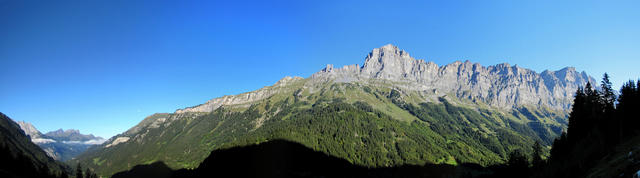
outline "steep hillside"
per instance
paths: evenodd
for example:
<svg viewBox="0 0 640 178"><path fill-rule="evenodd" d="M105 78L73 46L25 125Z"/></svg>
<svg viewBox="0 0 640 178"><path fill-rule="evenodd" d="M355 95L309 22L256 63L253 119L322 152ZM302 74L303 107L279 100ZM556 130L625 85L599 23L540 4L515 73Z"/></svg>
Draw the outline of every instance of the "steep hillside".
<svg viewBox="0 0 640 178"><path fill-rule="evenodd" d="M385 46L369 54L363 66L355 65L334 69L331 65L309 78L285 77L274 85L256 91L213 99L201 105L179 110L170 114L156 114L148 117L134 127L79 156L77 161L95 169L99 175L109 175L129 169L136 165L162 161L171 169L194 168L213 150L258 143L276 139L285 139L300 143L315 150L367 167L381 167L411 164L422 165L426 163L445 164L475 163L483 165L490 165L504 162L507 153L515 149L521 149L528 153L533 142L540 141L547 145L566 127L566 118L573 91L587 81L593 80L584 73L578 73L572 68L539 74L527 69L504 64L486 67L476 64L458 62L440 67L434 64L411 58L407 53L392 46Z"/></svg>
<svg viewBox="0 0 640 178"><path fill-rule="evenodd" d="M47 154L36 145L32 143L27 135L22 130L18 124L2 113L0 113L0 177L56 177L64 175L69 168L47 156Z"/></svg>
<svg viewBox="0 0 640 178"><path fill-rule="evenodd" d="M596 162L594 169L589 170L586 174L589 177L614 177L618 176L627 177L632 177L632 176L640 173L640 136L636 136L636 137L625 142L615 147L615 149L608 153L603 158Z"/></svg>

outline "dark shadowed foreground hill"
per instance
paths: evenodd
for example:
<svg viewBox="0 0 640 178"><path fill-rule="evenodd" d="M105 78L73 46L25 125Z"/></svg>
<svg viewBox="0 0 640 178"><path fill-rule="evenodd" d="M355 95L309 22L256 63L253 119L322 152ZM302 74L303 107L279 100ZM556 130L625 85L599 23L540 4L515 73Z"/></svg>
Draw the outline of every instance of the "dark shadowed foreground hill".
<svg viewBox="0 0 640 178"><path fill-rule="evenodd" d="M345 160L316 151L297 143L284 140L274 140L260 144L213 151L210 156L203 161L198 168L192 170L182 169L172 172L163 162L158 162L148 165L137 166L128 171L115 174L113 178L138 177L462 177L481 174L485 170L481 166L470 164L464 164L457 166L443 164L439 165L429 164L421 166L413 165L383 168L368 168L352 164Z"/></svg>

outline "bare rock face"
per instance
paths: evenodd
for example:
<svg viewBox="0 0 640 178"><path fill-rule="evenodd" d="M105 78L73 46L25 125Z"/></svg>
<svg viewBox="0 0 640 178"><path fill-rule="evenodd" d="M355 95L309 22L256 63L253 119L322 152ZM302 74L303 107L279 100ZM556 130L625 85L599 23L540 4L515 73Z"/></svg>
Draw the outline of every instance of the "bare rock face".
<svg viewBox="0 0 640 178"><path fill-rule="evenodd" d="M106 148L117 145L121 143L127 142L130 138L128 137L119 137L117 138L112 142L106 145L105 147L108 147Z"/></svg>
<svg viewBox="0 0 640 178"><path fill-rule="evenodd" d="M42 133L34 127L31 123L23 121L19 121L17 122L16 122L25 133L26 135L31 137L32 139L35 138L40 138L42 135Z"/></svg>
<svg viewBox="0 0 640 178"><path fill-rule="evenodd" d="M374 81L381 83L390 83L394 88L415 91L427 91L438 96L456 97L462 99L467 99L474 102L481 102L494 107L507 109L522 106L545 107L556 110L564 110L569 109L572 103L574 93L578 87L583 86L588 82L595 83L595 80L584 72L577 72L572 66L556 71L545 71L539 74L532 70L504 63L485 67L478 63L464 62L457 61L443 66L439 66L432 62L428 62L411 57L409 53L390 44L372 50L366 57L363 65L356 64L335 68L332 64L328 64L325 68L314 74L305 83L305 88L312 88L318 84L330 82L344 83L357 82L370 83ZM226 105L238 105L249 104L266 98L283 90L288 84L304 79L300 77L285 77L273 85L258 90L237 95L230 95L212 99L201 105L177 110L176 113L209 112Z"/></svg>
<svg viewBox="0 0 640 178"><path fill-rule="evenodd" d="M506 63L485 67L477 63L472 63L468 61L462 62L458 61L444 66L439 66L434 63L415 59L406 52L392 45L386 45L380 48L375 49L366 57L364 65L351 65L340 68L334 68L331 64L324 69L312 75L312 82L347 82L373 80L392 82L400 88L409 90L428 91L434 91L440 95L454 95L459 98L486 103L492 106L502 108L511 108L519 106L529 106L546 107L559 110L569 109L572 102L573 94L579 86L583 86L588 82L595 83L595 80L584 72L578 73L572 66L556 71L545 71L537 74L535 71L517 66L512 66Z"/></svg>
<svg viewBox="0 0 640 178"><path fill-rule="evenodd" d="M246 104L261 100L266 98L276 93L280 92L283 87L293 82L304 79L301 77L292 77L288 76L283 78L277 82L272 86L265 87L255 91L244 93L237 95L228 95L221 97L212 99L203 104L196 106L177 110L175 113L200 112L210 112L224 105L239 105Z"/></svg>

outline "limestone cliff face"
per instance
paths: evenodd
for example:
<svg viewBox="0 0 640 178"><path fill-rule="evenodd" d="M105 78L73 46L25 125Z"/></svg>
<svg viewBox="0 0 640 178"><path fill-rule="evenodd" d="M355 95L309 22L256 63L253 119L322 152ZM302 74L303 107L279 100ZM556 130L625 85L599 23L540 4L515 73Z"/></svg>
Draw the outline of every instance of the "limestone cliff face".
<svg viewBox="0 0 640 178"><path fill-rule="evenodd" d="M31 123L23 121L18 121L16 122L25 133L25 134L33 139L34 138L40 138L42 135L42 133L34 127Z"/></svg>
<svg viewBox="0 0 640 178"><path fill-rule="evenodd" d="M366 57L364 65L351 65L336 69L330 64L324 69L312 75L312 81L321 82L348 82L374 80L392 82L400 88L409 90L432 91L437 95L453 94L458 98L487 103L492 106L503 108L510 108L520 106L542 106L560 110L569 109L572 102L573 94L579 86L583 86L588 82L595 83L595 80L584 72L577 72L572 66L556 71L545 71L539 74L532 70L504 63L486 67L476 63L458 61L444 66L439 66L434 63L415 59L406 52L392 45L387 45L380 48L375 49Z"/></svg>
<svg viewBox="0 0 640 178"><path fill-rule="evenodd" d="M570 108L574 92L578 87L583 86L588 82L595 83L595 80L584 72L577 72L572 66L556 71L545 71L539 74L532 70L504 63L486 67L476 63L458 61L443 66L410 57L409 53L392 45L386 45L380 48L373 49L366 57L363 65L356 64L335 68L330 64L320 71L312 75L306 83L304 88L312 88L322 83L333 82L343 83L348 82L358 82L367 83L374 81L390 83L394 88L418 91L426 91L438 96L451 95L461 99L467 99L474 102L482 102L494 107L507 109L522 106L546 107L557 110L565 110ZM212 99L201 105L177 110L176 113L197 112L210 112L224 105L238 105L247 104L264 99L276 93L281 92L284 86L304 78L299 77L285 77L272 86L266 87L258 90L237 95L230 95Z"/></svg>
<svg viewBox="0 0 640 178"><path fill-rule="evenodd" d="M282 91L283 87L293 82L304 79L300 77L290 77L288 76L283 78L277 82L272 86L265 87L255 91L243 93L238 95L228 95L221 97L212 99L203 104L196 106L177 110L176 113L199 112L210 112L224 105L238 105L247 104L264 99L274 94Z"/></svg>

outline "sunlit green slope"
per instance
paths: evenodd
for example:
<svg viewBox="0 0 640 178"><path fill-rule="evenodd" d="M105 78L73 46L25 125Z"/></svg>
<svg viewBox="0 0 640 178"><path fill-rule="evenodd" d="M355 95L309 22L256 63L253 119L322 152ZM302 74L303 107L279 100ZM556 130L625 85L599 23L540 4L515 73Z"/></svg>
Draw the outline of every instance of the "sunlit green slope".
<svg viewBox="0 0 640 178"><path fill-rule="evenodd" d="M275 139L285 139L297 142L309 147L363 166L380 167L396 165L433 163L454 164L466 162L488 165L504 162L506 154L514 149L522 149L527 153L535 140L547 143L563 129L566 116L561 112L538 108L522 108L511 110L496 109L482 104L445 96L428 98L418 93L394 88L390 85L376 85L357 83L328 83L316 84L312 90L305 84L309 79L301 79L280 89L278 93L250 104L223 106L210 113L192 112L177 114L157 114L150 116L129 131L114 137L101 146L92 148L72 162L93 168L100 175L108 176L118 172L127 170L136 165L161 161L175 169L196 167L212 150L257 143Z"/></svg>

